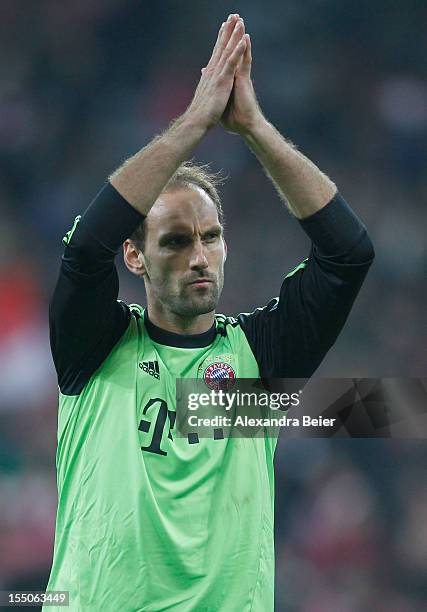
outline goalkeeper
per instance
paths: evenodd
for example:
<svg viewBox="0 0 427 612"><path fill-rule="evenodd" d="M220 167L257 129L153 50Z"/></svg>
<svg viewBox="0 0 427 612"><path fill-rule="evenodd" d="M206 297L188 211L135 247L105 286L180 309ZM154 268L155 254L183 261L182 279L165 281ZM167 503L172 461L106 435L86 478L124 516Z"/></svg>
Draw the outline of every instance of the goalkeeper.
<svg viewBox="0 0 427 612"><path fill-rule="evenodd" d="M197 434L176 438L175 385L176 377L203 378L208 386L221 377L310 377L340 333L375 254L365 228L327 177L278 133L261 112L251 80L251 42L239 15L231 15L221 27L212 55L202 74L190 106L170 128L127 161L114 174L64 238L65 247L58 280L50 305L51 346L59 384L57 471L58 501L54 556L48 589L70 591L70 611L152 612L171 611L266 612L274 608L274 439L225 438L199 439ZM223 235L221 204L213 177L202 167L185 161L211 128L218 124L241 137L260 162L312 245L309 257L285 277L278 296L261 309L233 318L215 314L223 285L226 246ZM145 282L146 308L118 301L118 277L113 259L123 244L126 267ZM283 256L283 244L276 245L279 258Z"/></svg>

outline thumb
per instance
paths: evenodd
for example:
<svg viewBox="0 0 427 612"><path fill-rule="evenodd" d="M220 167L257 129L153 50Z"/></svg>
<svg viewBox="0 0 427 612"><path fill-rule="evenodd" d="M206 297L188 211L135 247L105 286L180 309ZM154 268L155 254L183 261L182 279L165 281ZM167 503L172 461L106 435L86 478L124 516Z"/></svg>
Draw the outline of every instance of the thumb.
<svg viewBox="0 0 427 612"><path fill-rule="evenodd" d="M244 54L240 59L236 69L236 73L237 73L241 72L244 56Z"/></svg>
<svg viewBox="0 0 427 612"><path fill-rule="evenodd" d="M238 67L236 71L239 75L244 76L250 76L251 72L252 59L251 46L251 42L250 35L246 33L244 37L246 40L246 47L245 51L240 60Z"/></svg>

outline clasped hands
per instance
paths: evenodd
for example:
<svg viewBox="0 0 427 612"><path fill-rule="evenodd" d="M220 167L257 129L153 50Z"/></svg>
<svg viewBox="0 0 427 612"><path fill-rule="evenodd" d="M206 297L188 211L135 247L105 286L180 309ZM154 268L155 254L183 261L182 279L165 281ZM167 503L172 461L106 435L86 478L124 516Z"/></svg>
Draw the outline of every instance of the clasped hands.
<svg viewBox="0 0 427 612"><path fill-rule="evenodd" d="M243 136L251 132L252 128L263 116L257 100L251 78L251 70L252 60L250 35L245 32L244 20L237 14L233 14L221 25L218 35L217 40L208 64L201 70L202 74L191 103L187 110L186 114L208 129L219 123L228 131Z"/></svg>

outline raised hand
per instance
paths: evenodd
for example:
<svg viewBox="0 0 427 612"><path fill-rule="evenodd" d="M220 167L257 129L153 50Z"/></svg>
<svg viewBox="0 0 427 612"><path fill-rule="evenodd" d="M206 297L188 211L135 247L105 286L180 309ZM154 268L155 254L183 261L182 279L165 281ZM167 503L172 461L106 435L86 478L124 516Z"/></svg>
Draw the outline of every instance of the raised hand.
<svg viewBox="0 0 427 612"><path fill-rule="evenodd" d="M223 115L231 94L235 80L236 70L246 51L247 39L244 35L244 29L243 20L236 15L230 15L227 21L223 23L219 31L217 40L210 59L207 65L204 69L192 101L185 114L204 126L209 128L216 124Z"/></svg>
<svg viewBox="0 0 427 612"><path fill-rule="evenodd" d="M263 116L256 97L251 77L252 56L251 49L251 40L249 34L244 34L243 38L246 42L245 51L242 56L236 69L234 80L234 85L228 102L220 121L223 126L227 131L243 135L249 133L252 128Z"/></svg>

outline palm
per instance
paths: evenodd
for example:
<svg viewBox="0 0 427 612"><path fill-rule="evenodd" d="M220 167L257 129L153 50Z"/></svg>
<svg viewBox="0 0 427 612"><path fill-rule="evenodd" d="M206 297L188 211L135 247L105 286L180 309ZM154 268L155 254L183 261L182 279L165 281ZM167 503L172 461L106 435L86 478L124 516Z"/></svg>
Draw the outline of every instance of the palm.
<svg viewBox="0 0 427 612"><path fill-rule="evenodd" d="M252 63L251 44L250 37L247 35L247 46L235 73L233 87L227 104L220 121L222 125L227 131L235 133L242 134L250 128L256 121L261 112L255 93L251 78L251 67Z"/></svg>
<svg viewBox="0 0 427 612"><path fill-rule="evenodd" d="M233 132L235 131L236 124L235 115L235 103L234 99L235 95L234 85L230 95L230 96L222 116L220 120L220 124L228 131Z"/></svg>
<svg viewBox="0 0 427 612"><path fill-rule="evenodd" d="M240 77L236 76L233 87L228 102L220 121L221 125L229 132L240 133L244 131L246 127L253 123L255 115L259 112L259 108L252 83L249 75L246 77Z"/></svg>

